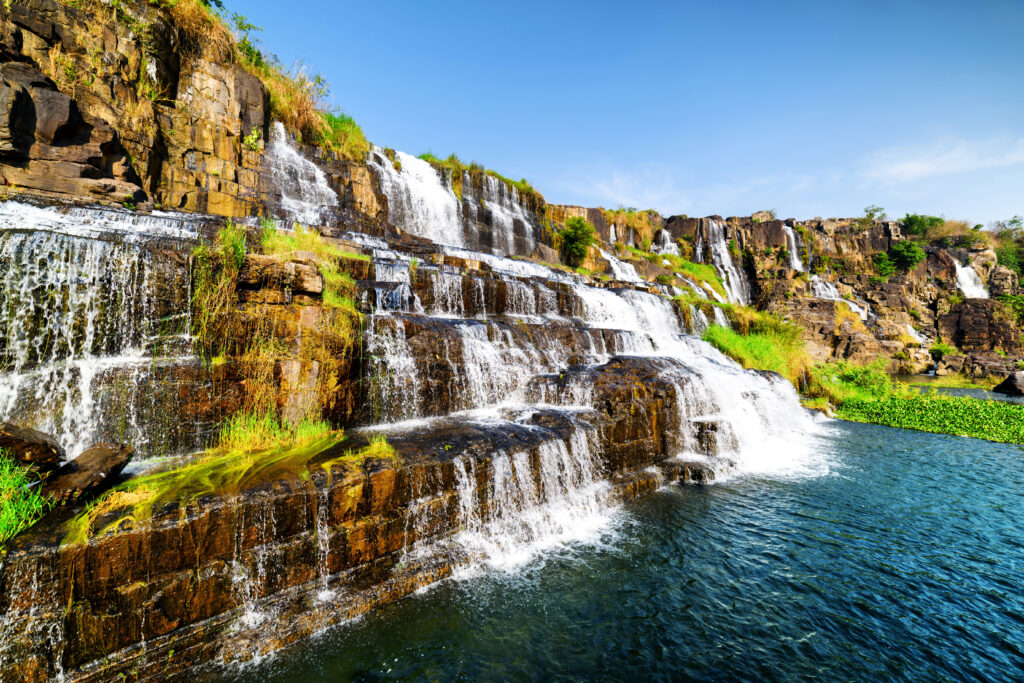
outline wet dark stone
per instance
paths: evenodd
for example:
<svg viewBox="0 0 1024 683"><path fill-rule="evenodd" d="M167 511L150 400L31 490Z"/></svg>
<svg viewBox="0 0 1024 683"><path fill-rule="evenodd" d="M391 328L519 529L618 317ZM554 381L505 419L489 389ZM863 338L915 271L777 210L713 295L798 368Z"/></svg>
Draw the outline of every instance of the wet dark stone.
<svg viewBox="0 0 1024 683"><path fill-rule="evenodd" d="M63 465L45 485L42 493L51 499L55 505L67 505L75 502L84 496L101 492L117 481L119 476L135 451L130 447L117 444L97 444L84 451L75 459Z"/></svg>
<svg viewBox="0 0 1024 683"><path fill-rule="evenodd" d="M48 435L33 429L19 427L9 423L0 423L0 449L5 451L18 462L35 466L41 472L49 472L60 466L66 458L64 451L56 441Z"/></svg>
<svg viewBox="0 0 1024 683"><path fill-rule="evenodd" d="M1008 376L999 384L993 388L994 392L1012 396L1024 396L1024 371L1019 371Z"/></svg>

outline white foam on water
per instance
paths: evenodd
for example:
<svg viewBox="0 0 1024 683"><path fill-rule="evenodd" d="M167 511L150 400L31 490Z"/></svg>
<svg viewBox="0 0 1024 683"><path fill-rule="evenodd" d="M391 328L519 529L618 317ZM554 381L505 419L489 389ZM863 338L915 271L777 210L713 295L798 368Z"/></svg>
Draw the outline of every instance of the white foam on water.
<svg viewBox="0 0 1024 683"><path fill-rule="evenodd" d="M456 539L471 556L483 556L490 567L505 570L517 569L541 552L570 543L578 543L599 537L611 519L610 485L601 478L601 469L592 447L593 436L578 428L568 440L554 439L537 446L535 459L528 451L497 452L490 461L490 475L485 492L478 491L476 468L484 465L459 457L454 460L461 521L465 528Z"/></svg>

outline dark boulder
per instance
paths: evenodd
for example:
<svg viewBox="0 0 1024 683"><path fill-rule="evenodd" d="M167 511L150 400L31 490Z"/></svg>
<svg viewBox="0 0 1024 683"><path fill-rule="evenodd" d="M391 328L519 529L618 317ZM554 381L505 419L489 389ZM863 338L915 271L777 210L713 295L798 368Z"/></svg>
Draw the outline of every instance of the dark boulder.
<svg viewBox="0 0 1024 683"><path fill-rule="evenodd" d="M73 503L86 495L99 493L114 483L135 452L131 447L117 444L98 444L89 448L75 459L65 464L43 488L43 494L51 498L55 505L65 505Z"/></svg>
<svg viewBox="0 0 1024 683"><path fill-rule="evenodd" d="M48 435L32 429L19 427L9 423L0 423L0 448L17 461L24 464L33 465L40 473L46 473L59 468L66 458L64 451L56 441Z"/></svg>
<svg viewBox="0 0 1024 683"><path fill-rule="evenodd" d="M1018 371L1008 376L998 385L992 391L1012 396L1024 396L1024 371Z"/></svg>

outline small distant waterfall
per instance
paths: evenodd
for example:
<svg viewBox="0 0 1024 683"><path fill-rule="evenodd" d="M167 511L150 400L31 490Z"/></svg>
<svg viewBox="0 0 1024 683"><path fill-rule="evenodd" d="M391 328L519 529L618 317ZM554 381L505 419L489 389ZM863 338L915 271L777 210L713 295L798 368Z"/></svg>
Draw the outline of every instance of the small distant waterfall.
<svg viewBox="0 0 1024 683"><path fill-rule="evenodd" d="M666 230L659 230L656 234L654 242L651 247L651 251L654 253L668 254L680 256L679 246L674 242L670 233Z"/></svg>
<svg viewBox="0 0 1024 683"><path fill-rule="evenodd" d="M853 312L857 314L862 320L867 321L871 315L870 307L865 303L858 303L842 297L834 283L824 280L817 275L813 275L810 280L811 291L814 297L824 299L843 302L847 304Z"/></svg>
<svg viewBox="0 0 1024 683"><path fill-rule="evenodd" d="M793 228L784 224L783 227L786 237L787 249L789 256L790 269L800 272L804 272L804 268L800 254L800 246Z"/></svg>
<svg viewBox="0 0 1024 683"><path fill-rule="evenodd" d="M922 345L927 344L928 340L916 330L910 323L906 324L907 334L916 342Z"/></svg>
<svg viewBox="0 0 1024 683"><path fill-rule="evenodd" d="M967 298L978 298L985 299L989 298L989 294L977 271L970 265L963 265L956 263L956 281L957 287L963 294Z"/></svg>
<svg viewBox="0 0 1024 683"><path fill-rule="evenodd" d="M708 247L710 248L712 262L717 268L727 290L729 301L743 304L747 304L749 300L749 287L743 272L734 265L725 235L725 227L721 222L713 219L706 219L704 223ZM703 259L703 235L698 241L695 258Z"/></svg>
<svg viewBox="0 0 1024 683"><path fill-rule="evenodd" d="M140 414L140 406L156 398L154 379L167 364L190 362L189 313L189 280L185 259L161 258L141 241L147 236L127 215L118 230L106 230L106 225L119 223L117 211L69 214L8 203L0 214L0 418L52 433L72 458L93 443L104 440L129 442L145 455L147 443L159 435L151 417ZM182 224L158 217L147 220L157 226L155 240L183 232ZM24 230L37 227L64 228L79 235L104 234L106 239L77 236L48 229Z"/></svg>
<svg viewBox="0 0 1024 683"><path fill-rule="evenodd" d="M331 189L323 172L315 163L304 157L292 144L281 122L275 122L271 131L270 141L264 158L264 163L274 187L281 192L281 207L289 218L307 225L323 225L327 211L338 204L337 194Z"/></svg>
<svg viewBox="0 0 1024 683"><path fill-rule="evenodd" d="M615 280L626 282L640 283L645 281L639 275L633 265L622 261L612 254L607 252L603 249L599 249L601 256L608 262Z"/></svg>

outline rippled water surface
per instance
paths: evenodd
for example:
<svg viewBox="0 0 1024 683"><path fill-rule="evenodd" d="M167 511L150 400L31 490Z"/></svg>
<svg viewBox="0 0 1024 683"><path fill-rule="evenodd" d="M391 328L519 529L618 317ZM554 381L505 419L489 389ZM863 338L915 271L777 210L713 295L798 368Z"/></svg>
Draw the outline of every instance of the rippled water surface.
<svg viewBox="0 0 1024 683"><path fill-rule="evenodd" d="M304 643L256 667L228 674L231 680L273 681L348 680L795 680L962 679L1020 680L1024 665L1024 450L1014 446L851 423L835 423L821 439L820 457L830 473L822 476L741 478L705 487L674 487L624 508L608 529L603 542L546 553L514 571L483 570L469 578L448 582Z"/></svg>

